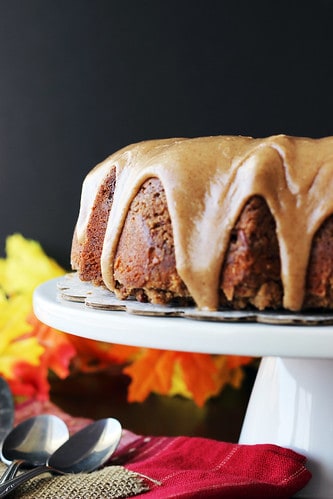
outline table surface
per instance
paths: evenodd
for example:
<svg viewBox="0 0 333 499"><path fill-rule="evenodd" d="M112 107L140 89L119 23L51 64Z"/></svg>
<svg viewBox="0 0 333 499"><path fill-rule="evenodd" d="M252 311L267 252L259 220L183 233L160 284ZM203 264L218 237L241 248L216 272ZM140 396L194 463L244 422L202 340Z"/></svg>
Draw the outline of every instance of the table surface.
<svg viewBox="0 0 333 499"><path fill-rule="evenodd" d="M73 416L93 418L114 417L120 420L122 426L138 434L176 436L181 435L214 438L221 441L237 442L257 369L249 367L245 370L246 376L241 388L237 390L227 386L218 397L213 398L206 403L204 407L200 408L191 400L179 396L169 397L152 394L147 400L141 403L127 403L126 396L129 379L111 369L107 372L72 375L65 380L51 379L51 400L61 408Z"/></svg>

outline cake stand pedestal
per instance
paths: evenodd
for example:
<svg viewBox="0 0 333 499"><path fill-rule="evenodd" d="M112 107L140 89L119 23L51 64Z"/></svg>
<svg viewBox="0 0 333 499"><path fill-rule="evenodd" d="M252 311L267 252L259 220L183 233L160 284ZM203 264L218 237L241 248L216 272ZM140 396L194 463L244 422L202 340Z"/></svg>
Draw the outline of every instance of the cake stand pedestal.
<svg viewBox="0 0 333 499"><path fill-rule="evenodd" d="M240 443L252 444L271 443L290 448L307 456L307 465L313 475L308 485L299 493L299 497L317 499L330 499L333 492L333 392L331 388L333 377L333 326L304 326L270 325L251 323L226 323L191 320L177 317L149 317L132 315L126 312L97 310L88 308L84 304L59 300L57 293L57 278L40 285L34 293L34 311L38 318L47 325L68 333L96 340L129 345L171 350L218 354L250 355L262 358L245 417L240 437Z"/></svg>
<svg viewBox="0 0 333 499"><path fill-rule="evenodd" d="M299 493L299 497L318 499L327 499L333 497L333 399L332 389L333 369L333 361L329 359L286 358L280 357L263 357L252 392L243 424L239 442L248 444L265 443L270 442L284 447L288 447L308 457L307 465L313 476L308 485Z"/></svg>

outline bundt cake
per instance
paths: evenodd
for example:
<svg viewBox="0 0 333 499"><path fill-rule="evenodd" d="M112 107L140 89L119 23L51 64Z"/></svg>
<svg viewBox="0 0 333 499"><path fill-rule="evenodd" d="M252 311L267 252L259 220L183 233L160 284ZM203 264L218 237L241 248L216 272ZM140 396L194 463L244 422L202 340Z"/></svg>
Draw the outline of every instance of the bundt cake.
<svg viewBox="0 0 333 499"><path fill-rule="evenodd" d="M333 307L333 137L314 139L278 135L262 139L233 136L220 136L189 139L181 138L146 141L123 148L98 165L88 174L83 183L80 210L74 233L71 254L71 265L81 279L111 289L120 300L134 295L138 300L161 304L170 303L193 304L202 309L215 310L221 308L287 309L293 311Z"/></svg>

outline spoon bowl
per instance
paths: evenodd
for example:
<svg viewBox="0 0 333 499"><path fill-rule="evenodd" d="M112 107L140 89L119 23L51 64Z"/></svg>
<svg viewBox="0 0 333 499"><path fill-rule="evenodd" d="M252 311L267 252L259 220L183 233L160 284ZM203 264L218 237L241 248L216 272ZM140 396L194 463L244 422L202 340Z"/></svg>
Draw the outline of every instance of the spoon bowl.
<svg viewBox="0 0 333 499"><path fill-rule="evenodd" d="M0 485L0 497L4 497L26 481L40 474L47 472L58 474L89 472L95 470L107 461L117 447L121 437L122 428L118 420L111 418L107 418L96 421L84 428L72 436L50 456L46 464L34 468Z"/></svg>
<svg viewBox="0 0 333 499"><path fill-rule="evenodd" d="M48 459L54 452L58 448L69 438L69 432L65 423L57 416L45 414L30 418L24 421L11 430L4 440L1 449L1 460L10 466L7 469L0 478L0 484L13 477L21 465L38 466L46 463Z"/></svg>

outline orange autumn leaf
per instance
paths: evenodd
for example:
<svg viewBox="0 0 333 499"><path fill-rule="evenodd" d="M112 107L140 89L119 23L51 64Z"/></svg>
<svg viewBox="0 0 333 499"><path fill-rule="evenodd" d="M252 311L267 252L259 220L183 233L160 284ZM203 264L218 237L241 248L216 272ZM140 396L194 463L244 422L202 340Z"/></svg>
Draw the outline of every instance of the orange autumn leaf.
<svg viewBox="0 0 333 499"><path fill-rule="evenodd" d="M249 364L252 360L253 362L253 357L246 356L230 355L228 356L227 357L227 368L229 369L233 369Z"/></svg>
<svg viewBox="0 0 333 499"><path fill-rule="evenodd" d="M74 345L77 352L77 356L75 359L75 368L83 372L93 372L99 370L108 368L112 363L119 365L130 362L141 348L131 346L117 345L76 336L71 336L69 341Z"/></svg>
<svg viewBox="0 0 333 499"><path fill-rule="evenodd" d="M218 369L212 356L207 354L191 353L180 353L178 357L182 370L183 377L187 388L192 394L193 398L198 406L203 406L206 400L211 396L217 394L220 389L220 385L218 381Z"/></svg>
<svg viewBox="0 0 333 499"><path fill-rule="evenodd" d="M19 400L23 400L31 398L38 400L45 401L49 399L50 385L48 379L48 367L47 362L43 362L38 366L33 366L25 362L18 361L14 367L14 377L7 380L14 396Z"/></svg>
<svg viewBox="0 0 333 499"><path fill-rule="evenodd" d="M44 352L41 357L41 365L46 366L61 378L67 377L69 373L70 363L77 352L69 340L66 334L50 327L43 323L32 313L27 317L27 322L33 326L33 330L30 334L37 337L40 345L44 346Z"/></svg>
<svg viewBox="0 0 333 499"><path fill-rule="evenodd" d="M174 364L176 353L174 352L151 349L144 349L142 355L129 366L122 371L131 377L131 383L128 390L128 398L129 402L141 402L146 399L150 392L155 392L166 395L169 391L171 387Z"/></svg>
<svg viewBox="0 0 333 499"><path fill-rule="evenodd" d="M202 407L209 398L218 394L228 382L233 386L238 386L242 378L242 366L253 359L249 357L240 357L230 358L226 356L215 356L207 354L153 350L149 349L142 349L142 354L132 361L131 365L125 368L123 372L131 377L131 381L128 391L128 402L143 402L150 393L158 393L163 395L180 394L192 397L197 405Z"/></svg>
<svg viewBox="0 0 333 499"><path fill-rule="evenodd" d="M124 369L124 373L131 377L131 382L128 393L128 400L131 402L140 402L146 399L149 394L153 392L166 395L170 392L176 370L176 363L180 366L182 375L187 389L197 404L201 407L207 399L218 392L220 388L218 373L218 369L211 355L205 354L198 354L168 351L152 350L146 350L140 358Z"/></svg>

